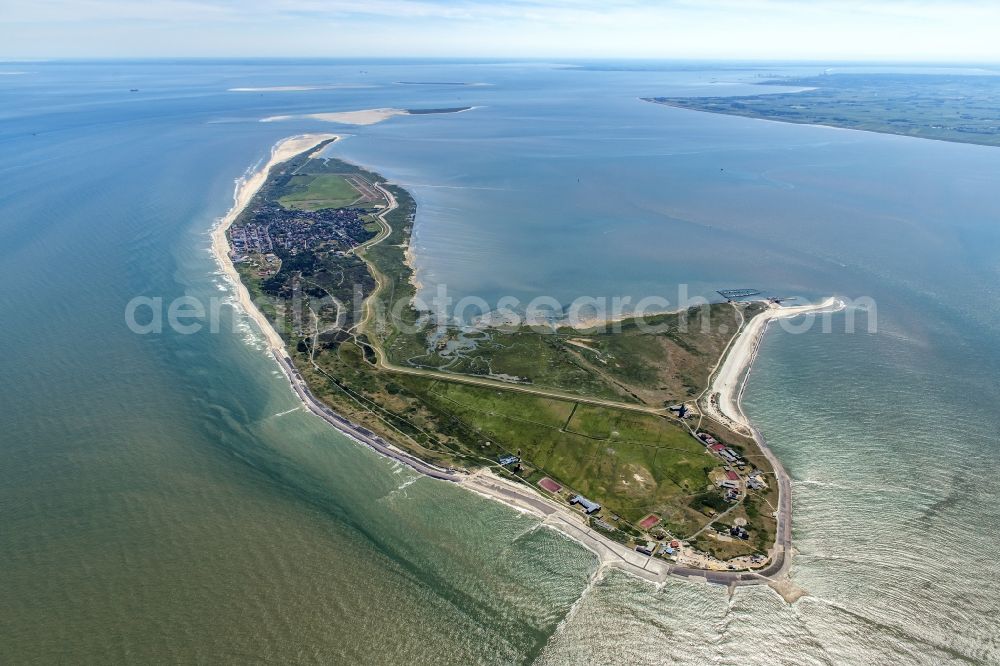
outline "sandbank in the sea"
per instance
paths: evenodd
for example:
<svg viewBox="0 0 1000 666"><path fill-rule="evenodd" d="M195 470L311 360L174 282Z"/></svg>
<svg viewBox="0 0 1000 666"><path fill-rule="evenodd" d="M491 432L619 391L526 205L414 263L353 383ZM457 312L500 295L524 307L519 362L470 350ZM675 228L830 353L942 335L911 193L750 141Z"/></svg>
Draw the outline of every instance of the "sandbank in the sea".
<svg viewBox="0 0 1000 666"><path fill-rule="evenodd" d="M376 124L397 116L410 115L427 115L460 113L472 110L479 107L462 107L454 109L432 109L428 110L395 108L387 107L381 108L336 112L290 115L278 115L262 118L260 122L275 122L299 119L308 119L340 124L363 126Z"/></svg>

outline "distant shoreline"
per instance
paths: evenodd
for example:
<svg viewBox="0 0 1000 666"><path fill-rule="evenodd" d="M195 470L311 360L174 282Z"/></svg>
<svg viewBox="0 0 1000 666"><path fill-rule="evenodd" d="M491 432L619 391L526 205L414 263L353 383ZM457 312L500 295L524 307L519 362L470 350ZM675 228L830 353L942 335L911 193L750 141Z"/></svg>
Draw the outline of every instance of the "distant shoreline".
<svg viewBox="0 0 1000 666"><path fill-rule="evenodd" d="M997 147L997 143L991 143L962 135L950 136L936 136L884 129L850 126L806 118L782 117L770 116L759 110L752 109L747 112L702 107L684 102L680 99L649 97L638 97L639 100L663 106L701 113L742 118L766 122L813 127L886 136L891 136L964 145L972 145L993 148ZM792 93L781 92L761 94L756 96L736 95L731 98L735 100L749 98L762 99L783 94L799 94L811 92L809 89ZM688 98L693 100L710 98Z"/></svg>

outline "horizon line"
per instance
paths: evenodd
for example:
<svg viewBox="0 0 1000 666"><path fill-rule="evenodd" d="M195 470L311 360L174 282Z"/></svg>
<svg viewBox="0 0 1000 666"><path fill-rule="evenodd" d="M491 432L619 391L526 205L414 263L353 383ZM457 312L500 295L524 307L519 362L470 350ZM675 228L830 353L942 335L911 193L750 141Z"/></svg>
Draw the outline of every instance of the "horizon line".
<svg viewBox="0 0 1000 666"><path fill-rule="evenodd" d="M743 58L728 56L640 56L618 55L589 56L581 55L549 56L457 55L411 55L393 56L375 55L367 56L319 55L147 55L139 56L117 55L85 55L38 57L0 56L0 64L38 64L55 62L82 61L268 61L297 60L359 62L440 61L505 62L534 62L557 63L563 61L583 62L592 61L707 63L821 64L924 65L976 64L1000 66L1000 60L987 60L971 58L921 59L844 57L751 57Z"/></svg>

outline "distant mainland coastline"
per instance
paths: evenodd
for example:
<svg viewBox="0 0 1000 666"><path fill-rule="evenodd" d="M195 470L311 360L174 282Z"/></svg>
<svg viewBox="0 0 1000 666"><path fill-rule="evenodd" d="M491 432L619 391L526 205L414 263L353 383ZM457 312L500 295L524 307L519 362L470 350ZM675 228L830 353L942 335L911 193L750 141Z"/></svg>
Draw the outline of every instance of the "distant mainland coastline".
<svg viewBox="0 0 1000 666"><path fill-rule="evenodd" d="M810 77L775 78L756 84L762 86L800 88L792 92L778 90L754 95L691 97L668 96L639 98L645 101L683 109L798 124L808 124L944 141L1000 147L1000 76L941 74L860 74L834 73Z"/></svg>

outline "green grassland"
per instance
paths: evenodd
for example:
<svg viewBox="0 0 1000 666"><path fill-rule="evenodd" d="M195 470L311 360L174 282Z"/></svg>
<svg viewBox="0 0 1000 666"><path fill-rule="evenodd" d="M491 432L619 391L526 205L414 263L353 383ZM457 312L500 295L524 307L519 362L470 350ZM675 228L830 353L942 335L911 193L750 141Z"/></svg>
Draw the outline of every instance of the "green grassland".
<svg viewBox="0 0 1000 666"><path fill-rule="evenodd" d="M290 180L288 185L290 192L278 199L282 206L293 209L310 210L319 210L325 208L338 208L347 206L363 198L360 192L342 176L337 174L295 174Z"/></svg>
<svg viewBox="0 0 1000 666"><path fill-rule="evenodd" d="M533 483L547 475L565 485L564 499L578 492L603 504L607 510L621 517L620 523L635 523L650 512L664 518L660 527L681 538L695 533L729 506L708 478L708 473L722 465L678 423L663 417L527 394L378 371L365 361L362 349L345 341L336 351L324 350L315 360L327 375L317 378L320 396L342 412L442 465L471 467L496 466L498 455L519 455L524 465L518 477ZM752 542L728 544L733 556L766 550L773 539L773 522L763 498L748 497L746 504L753 507ZM300 367L308 368L304 354L298 353ZM374 413L368 402L380 405Z"/></svg>
<svg viewBox="0 0 1000 666"><path fill-rule="evenodd" d="M436 381L421 397L452 417L475 428L481 437L521 456L539 475L558 479L573 491L601 501L608 510L633 524L651 511L667 516L669 526L679 534L692 533L709 521L685 509L689 495L707 490L707 472L718 464L692 436L663 417L625 412L620 410Z"/></svg>
<svg viewBox="0 0 1000 666"><path fill-rule="evenodd" d="M677 423L663 417L428 378L388 373L371 368L360 348L346 341L334 352L326 349L315 359L325 375L310 368L304 353L297 353L297 364L314 377L311 383L320 387L316 394L340 411L440 465L470 467L497 466L495 460L502 455L518 455L524 463L517 477L533 483L548 475L564 485L563 500L578 492L600 503L623 523L634 524L651 512L664 518L660 527L681 539L698 531L729 506L708 478L708 473L722 464ZM732 556L766 550L774 536L769 511L758 498L747 498L758 519L751 524L754 543L731 543Z"/></svg>
<svg viewBox="0 0 1000 666"><path fill-rule="evenodd" d="M659 408L668 402L690 399L704 388L710 371L739 323L738 309L725 303L649 319L657 328L648 332L627 321L614 330L557 329L543 334L528 327L466 331L451 327L436 339L430 326L413 326L422 315L409 307L392 307L415 296L405 252L416 206L407 191L388 185L400 206L385 216L391 228L388 238L356 254L323 250L301 253L284 261L276 275L266 278L247 268L240 273L253 294L266 296L275 283L288 286L293 270L297 278L299 301L280 289L272 307L276 313L299 307L305 322L320 296L338 292L345 282L362 283L364 296L372 294L376 277L381 287L369 301L375 312L362 332L349 326L329 330L314 341L315 328L304 324L281 327L294 362L318 397L339 412L433 463L472 469L486 466L515 480L533 484L546 475L564 484L563 500L578 492L602 504L617 528L612 536L625 542L641 533L633 524L651 512L664 519L657 528L681 539L695 534L731 507L708 477L723 464L671 416L582 403L572 396L608 398L624 403ZM272 175L260 194L269 201L304 201L301 176L357 175L374 184L380 177L336 160L306 160L300 156ZM767 550L775 531L766 497L748 496L738 510L750 520L751 541L725 543L722 552L728 557ZM557 395L539 395L511 392L503 381L492 387L467 385L442 377L405 374L378 367L374 345L384 349L389 360L409 368L437 369L456 375L515 378L519 384L559 390ZM753 455L755 443L727 435L722 426L712 426L714 434ZM457 355L429 341L464 339L467 346ZM512 453L523 460L516 469L500 468L497 458ZM318 319L329 325L334 313L319 313ZM754 306L742 306L744 316L753 315ZM770 472L762 458L759 467Z"/></svg>
<svg viewBox="0 0 1000 666"><path fill-rule="evenodd" d="M745 305L741 311L727 304L718 303L695 308L683 312L648 316L644 328L629 320L607 327L579 330L566 327L540 331L532 327L522 326L512 330L492 328L477 332L450 326L443 334L430 327L407 335L391 329L384 339L384 347L391 361L397 365L467 375L502 378L519 383L574 394L659 407L692 398L704 387L708 373L739 326L741 316L750 317L761 309L759 304ZM444 342L457 344L457 348L439 348Z"/></svg>
<svg viewBox="0 0 1000 666"><path fill-rule="evenodd" d="M687 109L796 123L816 124L948 141L1000 146L1000 75L856 74L843 73L820 76L776 79L760 84L815 88L801 92L780 92L759 95L728 97L666 97L644 98L649 101Z"/></svg>

